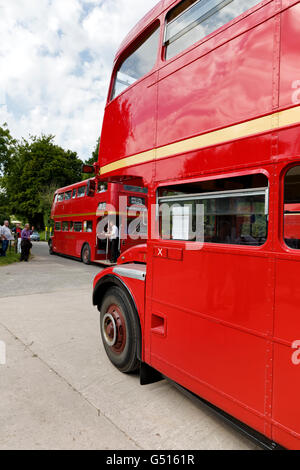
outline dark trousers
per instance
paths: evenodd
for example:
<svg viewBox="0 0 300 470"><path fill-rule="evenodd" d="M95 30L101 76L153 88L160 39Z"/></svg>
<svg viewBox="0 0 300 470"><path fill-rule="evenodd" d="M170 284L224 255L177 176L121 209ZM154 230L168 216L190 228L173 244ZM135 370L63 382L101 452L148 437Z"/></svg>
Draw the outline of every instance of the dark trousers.
<svg viewBox="0 0 300 470"><path fill-rule="evenodd" d="M9 241L7 240L2 240L2 246L0 250L0 256L6 256L6 252L8 248L9 244Z"/></svg>
<svg viewBox="0 0 300 470"><path fill-rule="evenodd" d="M110 260L113 264L114 263L117 261L118 255L118 239L114 239L112 240L111 241L111 249Z"/></svg>
<svg viewBox="0 0 300 470"><path fill-rule="evenodd" d="M25 239L21 241L21 256L20 260L23 261L28 261L29 256L30 252L30 250L32 246L31 242L28 240Z"/></svg>

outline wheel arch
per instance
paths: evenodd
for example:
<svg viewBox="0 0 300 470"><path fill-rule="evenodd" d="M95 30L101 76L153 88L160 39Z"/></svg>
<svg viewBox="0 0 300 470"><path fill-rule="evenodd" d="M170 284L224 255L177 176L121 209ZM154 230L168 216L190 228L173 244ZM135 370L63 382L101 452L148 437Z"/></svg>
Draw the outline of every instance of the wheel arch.
<svg viewBox="0 0 300 470"><path fill-rule="evenodd" d="M142 332L140 319L137 308L136 303L130 290L126 284L119 278L111 274L108 274L100 279L96 284L93 293L93 305L97 305L99 310L99 305L101 306L104 297L107 291L112 287L117 287L121 288L126 295L134 311L138 327L137 350L137 355L139 360L142 361Z"/></svg>

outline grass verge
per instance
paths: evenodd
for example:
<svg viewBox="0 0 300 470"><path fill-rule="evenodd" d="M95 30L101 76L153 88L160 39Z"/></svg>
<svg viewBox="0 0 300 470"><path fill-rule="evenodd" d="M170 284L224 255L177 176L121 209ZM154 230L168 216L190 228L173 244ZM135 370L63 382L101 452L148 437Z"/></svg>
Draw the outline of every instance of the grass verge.
<svg viewBox="0 0 300 470"><path fill-rule="evenodd" d="M11 252L8 250L5 257L0 256L0 267L14 263L20 260L20 254L16 254L13 250Z"/></svg>

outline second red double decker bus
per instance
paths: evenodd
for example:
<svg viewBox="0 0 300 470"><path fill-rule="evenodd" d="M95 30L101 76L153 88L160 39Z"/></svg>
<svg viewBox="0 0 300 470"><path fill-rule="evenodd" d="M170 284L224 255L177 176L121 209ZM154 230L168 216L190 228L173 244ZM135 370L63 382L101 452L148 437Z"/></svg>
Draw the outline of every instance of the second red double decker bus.
<svg viewBox="0 0 300 470"><path fill-rule="evenodd" d="M118 228L119 253L122 253L131 247L145 242L147 235L147 190L141 187L117 183L97 182L96 177L56 190L52 207L51 216L54 222L54 233L49 242L49 249L51 254L62 254L81 259L86 264L97 261L106 264L110 264L111 254L111 246L108 239L105 235L108 229L108 224L111 219Z"/></svg>

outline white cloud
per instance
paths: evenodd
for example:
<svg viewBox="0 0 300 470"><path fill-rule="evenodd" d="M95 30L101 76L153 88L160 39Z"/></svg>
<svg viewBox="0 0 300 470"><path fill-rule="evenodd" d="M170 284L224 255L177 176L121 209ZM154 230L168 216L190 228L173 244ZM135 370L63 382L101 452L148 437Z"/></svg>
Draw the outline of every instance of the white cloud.
<svg viewBox="0 0 300 470"><path fill-rule="evenodd" d="M63 147L77 151L80 157L84 159L89 158L100 133L104 108L114 55L123 38L141 17L156 4L157 0L0 0L0 125L6 121L11 132L17 138L50 133L56 135L56 142Z"/></svg>

